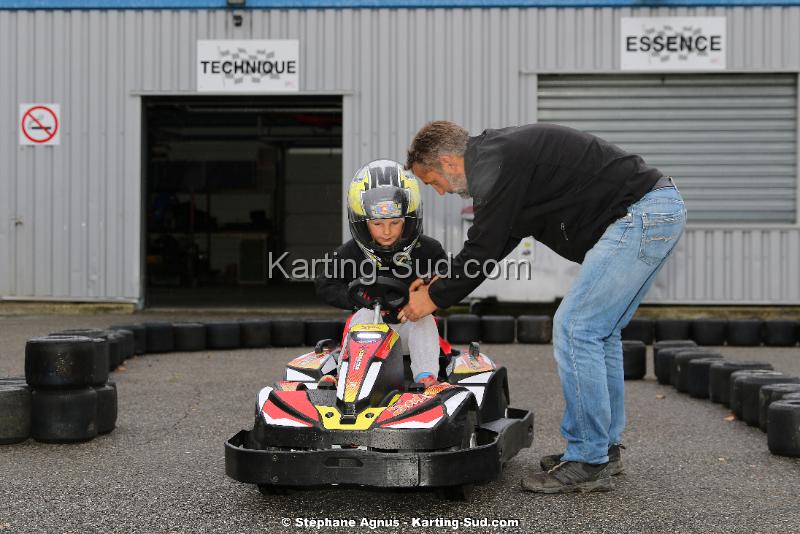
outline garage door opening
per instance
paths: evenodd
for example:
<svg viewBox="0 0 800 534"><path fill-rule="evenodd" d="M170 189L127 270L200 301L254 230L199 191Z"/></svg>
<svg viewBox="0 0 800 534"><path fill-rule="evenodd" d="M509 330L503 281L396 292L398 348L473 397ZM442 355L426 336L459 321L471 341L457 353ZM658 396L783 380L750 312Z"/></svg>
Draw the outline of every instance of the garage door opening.
<svg viewBox="0 0 800 534"><path fill-rule="evenodd" d="M321 257L341 243L342 97L280 97L160 98L144 100L146 128L145 253L146 306L243 306L298 305L316 303L312 282L285 279L278 271L269 272L269 260L287 252L289 260Z"/></svg>

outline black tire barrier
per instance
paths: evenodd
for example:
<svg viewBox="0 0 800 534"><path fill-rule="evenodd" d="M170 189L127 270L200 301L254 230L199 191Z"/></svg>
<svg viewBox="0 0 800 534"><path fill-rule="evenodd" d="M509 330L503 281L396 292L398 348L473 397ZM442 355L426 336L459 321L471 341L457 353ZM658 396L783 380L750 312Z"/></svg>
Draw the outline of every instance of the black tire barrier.
<svg viewBox="0 0 800 534"><path fill-rule="evenodd" d="M97 392L92 388L48 390L33 389L31 396L31 437L37 441L49 443L64 443L86 441L94 438L97 434Z"/></svg>
<svg viewBox="0 0 800 534"><path fill-rule="evenodd" d="M720 361L720 358L713 357L707 358L694 359L688 362L687 392L692 398L709 399L709 391L710 369L711 365Z"/></svg>
<svg viewBox="0 0 800 534"><path fill-rule="evenodd" d="M513 343L515 339L515 328L516 322L513 316L507 315L493 315L491 316L483 316L481 319L481 335L480 340L487 343L504 344Z"/></svg>
<svg viewBox="0 0 800 534"><path fill-rule="evenodd" d="M644 342L637 340L626 340L622 342L624 380L636 380L644 378L646 371L646 346Z"/></svg>
<svg viewBox="0 0 800 534"><path fill-rule="evenodd" d="M671 384L672 364L676 355L685 350L696 350L696 346L683 346L679 347L662 348L658 352L654 352L654 373L659 384L666 385Z"/></svg>
<svg viewBox="0 0 800 534"><path fill-rule="evenodd" d="M8 381L2 381L0 385L0 445L18 443L26 440L30 434L31 408L31 395L29 387L23 383Z"/></svg>
<svg viewBox="0 0 800 534"><path fill-rule="evenodd" d="M696 359L702 359L713 358L722 359L722 355L711 351L699 348L693 349L685 349L675 354L672 360L670 371L670 383L678 392L688 393L689 371L689 362Z"/></svg>
<svg viewBox="0 0 800 534"><path fill-rule="evenodd" d="M731 346L761 346L762 334L763 321L759 320L730 320L727 325L726 334L727 344Z"/></svg>
<svg viewBox="0 0 800 534"><path fill-rule="evenodd" d="M271 321L271 337L272 345L276 347L294 347L303 345L304 341L304 324L302 320L296 319L276 319Z"/></svg>
<svg viewBox="0 0 800 534"><path fill-rule="evenodd" d="M670 340L684 340L691 339L691 321L682 319L657 319L655 325L655 338L657 341Z"/></svg>
<svg viewBox="0 0 800 534"><path fill-rule="evenodd" d="M270 321L263 319L252 319L240 321L241 348L261 348L268 347L271 342L271 334Z"/></svg>
<svg viewBox="0 0 800 534"><path fill-rule="evenodd" d="M174 350L182 352L193 352L205 350L207 347L207 336L206 327L203 323L189 322L172 323L174 343Z"/></svg>
<svg viewBox="0 0 800 534"><path fill-rule="evenodd" d="M781 347L790 347L797 344L798 336L798 324L796 321L784 320L770 320L763 323L763 336L764 344L768 346Z"/></svg>
<svg viewBox="0 0 800 534"><path fill-rule="evenodd" d="M789 400L785 398L770 404L768 411L768 447L771 453L778 455L794 457L800 457L800 400Z"/></svg>
<svg viewBox="0 0 800 534"><path fill-rule="evenodd" d="M102 386L94 388L97 395L97 408L96 425L98 434L107 434L115 429L118 412L118 402L116 385L113 382Z"/></svg>
<svg viewBox="0 0 800 534"><path fill-rule="evenodd" d="M318 341L325 339L332 339L337 340L341 338L343 330L339 328L339 321L332 319L312 319L305 321L304 333L305 339L305 346L315 346Z"/></svg>
<svg viewBox="0 0 800 534"><path fill-rule="evenodd" d="M662 350L678 348L691 348L697 346L695 342L691 340L666 340L664 341L658 341L653 344L653 364L654 374L656 371L656 362L659 358L659 354ZM658 382L665 384L669 382ZM667 379L668 381L668 374Z"/></svg>
<svg viewBox="0 0 800 534"><path fill-rule="evenodd" d="M786 383L782 384L772 384L764 385L759 392L759 416L758 414L759 427L762 432L767 432L768 428L768 408L771 403L782 399L790 395L795 394L800 398L800 384L796 383Z"/></svg>
<svg viewBox="0 0 800 534"><path fill-rule="evenodd" d="M730 408L738 420L744 420L744 390L746 381L753 381L762 385L769 382L761 382L765 378L771 379L788 376L783 373L777 371L767 370L742 370L733 372L729 379L729 390Z"/></svg>
<svg viewBox="0 0 800 534"><path fill-rule="evenodd" d="M726 336L726 330L728 321L724 319L697 319L692 322L692 339L700 346L721 346L725 344Z"/></svg>
<svg viewBox="0 0 800 534"><path fill-rule="evenodd" d="M135 336L133 332L129 330L119 329L107 330L114 333L120 337L120 357L122 362L134 356L135 352Z"/></svg>
<svg viewBox="0 0 800 534"><path fill-rule="evenodd" d="M773 368L771 364L763 362L751 361L729 361L725 360L720 362L712 364L709 370L709 399L713 402L729 406L730 402L730 376L735 372L741 370L772 370Z"/></svg>
<svg viewBox="0 0 800 534"><path fill-rule="evenodd" d="M166 322L148 322L144 324L146 336L146 353L165 353L174 351L174 333L171 324Z"/></svg>
<svg viewBox="0 0 800 534"><path fill-rule="evenodd" d="M741 405L742 419L750 426L759 426L760 422L760 392L762 388L768 385L785 384L800 384L800 378L792 376L785 376L772 378L767 376L755 376L751 377L747 377L741 380Z"/></svg>
<svg viewBox="0 0 800 534"><path fill-rule="evenodd" d="M209 349L226 350L237 349L241 347L241 343L240 326L238 321L219 321L206 323L207 345Z"/></svg>
<svg viewBox="0 0 800 534"><path fill-rule="evenodd" d="M654 337L654 324L652 319L648 318L633 318L626 327L622 329L621 335L623 340L630 341L640 341L647 345L652 344Z"/></svg>
<svg viewBox="0 0 800 534"><path fill-rule="evenodd" d="M81 387L89 386L96 382L97 371L95 370L97 353L92 339L82 336L52 336L32 338L27 341L25 351L25 374L27 383L34 387L54 388Z"/></svg>
<svg viewBox="0 0 800 534"><path fill-rule="evenodd" d="M99 386L105 384L108 379L111 367L110 358L110 349L108 341L103 338L98 337L96 338L91 338L92 340L95 352L94 377L91 386Z"/></svg>
<svg viewBox="0 0 800 534"><path fill-rule="evenodd" d="M522 315L517 318L517 339L519 343L536 344L549 344L552 340L552 318L548 316L526 315Z"/></svg>
<svg viewBox="0 0 800 534"><path fill-rule="evenodd" d="M129 324L127 325L113 325L108 328L111 330L127 330L133 333L134 337L134 355L141 355L146 353L146 330L144 326L139 324Z"/></svg>
<svg viewBox="0 0 800 534"><path fill-rule="evenodd" d="M113 371L122 363L123 359L122 336L118 334L118 331L95 329L70 329L53 333L52 335L61 335L82 336L94 339L101 339L106 342L108 355L108 371ZM106 382L105 379L99 382L95 382L95 386Z"/></svg>
<svg viewBox="0 0 800 534"><path fill-rule="evenodd" d="M447 331L448 337L448 341L453 344L469 343L480 339L480 325L481 321L479 316L472 314L455 314L448 317Z"/></svg>

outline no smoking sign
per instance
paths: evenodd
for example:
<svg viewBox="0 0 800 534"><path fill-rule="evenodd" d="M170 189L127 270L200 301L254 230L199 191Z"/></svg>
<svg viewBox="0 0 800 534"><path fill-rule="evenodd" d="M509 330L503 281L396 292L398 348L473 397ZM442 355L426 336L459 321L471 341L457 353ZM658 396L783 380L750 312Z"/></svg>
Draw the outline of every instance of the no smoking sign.
<svg viewBox="0 0 800 534"><path fill-rule="evenodd" d="M20 145L31 145L36 146L59 145L60 141L61 120L60 115L60 104L21 104L19 108L19 139Z"/></svg>

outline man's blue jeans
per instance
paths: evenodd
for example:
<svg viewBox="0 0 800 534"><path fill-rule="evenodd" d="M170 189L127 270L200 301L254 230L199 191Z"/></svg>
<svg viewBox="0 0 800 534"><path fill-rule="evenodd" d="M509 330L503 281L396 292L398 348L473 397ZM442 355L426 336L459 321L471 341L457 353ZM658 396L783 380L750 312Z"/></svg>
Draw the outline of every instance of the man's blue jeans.
<svg viewBox="0 0 800 534"><path fill-rule="evenodd" d="M611 224L601 238L587 254L573 286L561 303L554 317L553 334L554 351L566 405L561 427L562 434L568 443L562 461L577 461L595 464L608 462L607 450L609 446L620 442L620 436L625 426L623 362L622 358L621 329L626 326L683 232L687 215L684 203L677 189L670 187L653 190L629 207L627 215Z"/></svg>

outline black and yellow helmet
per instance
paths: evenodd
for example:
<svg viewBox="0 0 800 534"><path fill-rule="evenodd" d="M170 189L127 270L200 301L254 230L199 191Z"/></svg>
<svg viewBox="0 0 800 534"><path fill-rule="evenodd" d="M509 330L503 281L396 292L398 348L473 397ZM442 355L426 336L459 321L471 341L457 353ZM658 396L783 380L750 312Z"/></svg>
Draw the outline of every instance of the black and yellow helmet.
<svg viewBox="0 0 800 534"><path fill-rule="evenodd" d="M415 176L409 171L404 170L400 163L390 160L375 160L366 164L356 172L349 186L347 205L349 224L352 237L367 256L383 267L391 266L394 261L405 262L409 260L411 251L416 244L422 232L422 207L419 186ZM367 220L389 218L404 218L404 225L401 237L391 246L382 246L373 240L367 226Z"/></svg>

